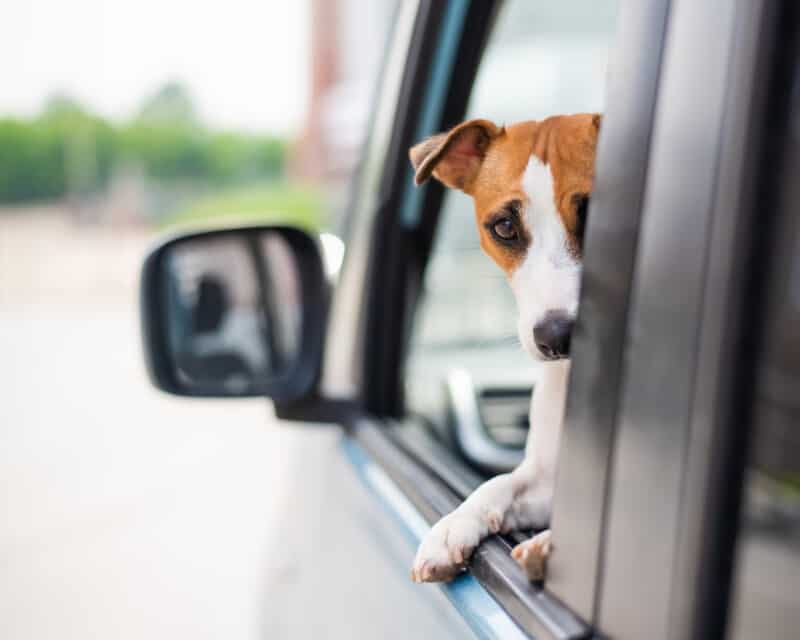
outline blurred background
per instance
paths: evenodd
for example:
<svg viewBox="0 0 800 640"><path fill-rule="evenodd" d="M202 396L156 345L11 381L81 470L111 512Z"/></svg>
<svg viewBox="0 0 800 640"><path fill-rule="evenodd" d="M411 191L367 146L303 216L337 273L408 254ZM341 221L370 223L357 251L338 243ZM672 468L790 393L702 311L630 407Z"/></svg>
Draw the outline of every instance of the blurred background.
<svg viewBox="0 0 800 640"><path fill-rule="evenodd" d="M295 2L229 0L226 4L111 0L17 0L5 4L0 32L0 351L3 355L0 413L0 635L5 638L296 637L318 633L289 606L264 606L265 602L281 602L301 560L280 553L276 522L285 521L296 490L286 484L299 447L305 460L335 445L335 434L327 430L304 431L268 424L269 405L263 401L184 401L154 392L145 378L138 335L137 280L142 257L155 235L182 227L242 220L289 223L309 229L338 231L365 134L374 90L396 3L392 0L302 0ZM313 464L301 476L314 484Z"/></svg>

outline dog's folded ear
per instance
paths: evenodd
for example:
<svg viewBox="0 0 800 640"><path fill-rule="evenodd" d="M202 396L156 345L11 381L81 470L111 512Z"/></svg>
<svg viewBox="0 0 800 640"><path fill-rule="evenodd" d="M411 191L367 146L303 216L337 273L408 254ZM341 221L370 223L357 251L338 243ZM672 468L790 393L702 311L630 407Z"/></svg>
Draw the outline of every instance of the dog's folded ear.
<svg viewBox="0 0 800 640"><path fill-rule="evenodd" d="M409 153L415 172L415 181L417 185L422 184L432 175L447 186L460 189L468 193L479 170L492 139L502 134L502 129L490 121L477 119L464 122L445 133L434 135L411 148Z"/></svg>

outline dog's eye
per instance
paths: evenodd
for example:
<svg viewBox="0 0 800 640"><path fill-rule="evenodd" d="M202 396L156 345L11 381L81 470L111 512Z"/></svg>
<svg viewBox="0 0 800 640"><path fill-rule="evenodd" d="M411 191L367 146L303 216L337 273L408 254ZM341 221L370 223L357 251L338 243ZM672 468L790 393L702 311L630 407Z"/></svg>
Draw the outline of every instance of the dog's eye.
<svg viewBox="0 0 800 640"><path fill-rule="evenodd" d="M495 236L505 241L510 241L514 240L518 237L518 233L512 220L508 218L502 218L494 223L492 230Z"/></svg>

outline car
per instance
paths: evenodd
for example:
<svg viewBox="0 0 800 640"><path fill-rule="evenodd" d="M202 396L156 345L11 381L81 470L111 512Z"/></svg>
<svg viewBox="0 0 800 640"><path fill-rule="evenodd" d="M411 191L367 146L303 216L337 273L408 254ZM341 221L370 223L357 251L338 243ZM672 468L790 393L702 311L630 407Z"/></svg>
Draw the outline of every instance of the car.
<svg viewBox="0 0 800 640"><path fill-rule="evenodd" d="M268 396L282 420L342 426L329 481L337 505L320 543L342 560L323 582L322 602L341 597L354 617L370 606L384 617L383 637L462 637L470 631L485 638L794 638L800 625L800 437L800 225L796 211L800 149L797 94L800 12L794 3L764 0L472 1L409 0L400 3L360 171L345 224L343 265L312 235L290 227L253 226L201 231L167 238L151 251L142 270L142 325L149 372L156 387L178 395L223 397ZM524 533L492 537L480 546L464 575L440 587L412 585L408 574L415 548L430 526L489 476L512 467L521 459L529 395L536 392L537 369L513 340L515 311L506 284L479 250L468 199L432 183L415 189L407 150L417 141L476 114L507 122L572 111L604 112L586 239L581 303L572 343L573 362L553 509L553 552L544 584L530 584L509 554ZM293 496L293 510L308 508L301 493Z"/></svg>

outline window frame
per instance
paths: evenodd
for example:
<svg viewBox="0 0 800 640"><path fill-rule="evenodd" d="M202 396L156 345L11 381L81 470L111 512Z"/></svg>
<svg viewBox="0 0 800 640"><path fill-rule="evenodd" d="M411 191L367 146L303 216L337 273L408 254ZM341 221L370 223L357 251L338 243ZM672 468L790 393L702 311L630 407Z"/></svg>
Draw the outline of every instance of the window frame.
<svg viewBox="0 0 800 640"><path fill-rule="evenodd" d="M349 419L350 431L356 442L375 460L431 525L458 505L483 480L414 423L414 418L403 418L402 375L409 340L412 315L419 300L424 273L443 200L444 188L435 181L415 190L406 150L421 138L452 126L464 117L481 56L501 2L470 2L458 37L457 52L458 67L432 81L445 84L431 87L435 57L446 53L432 47L447 22L442 3L422 1L395 123L396 129L388 149L380 200L370 240L373 251L365 270L369 275L365 305L367 317L363 351L363 388L365 413ZM587 624L547 589L530 584L509 554L514 540L495 536L482 544L471 564L471 573L525 631L539 638L584 638L592 632ZM444 97L444 104L425 105L431 94Z"/></svg>
<svg viewBox="0 0 800 640"><path fill-rule="evenodd" d="M370 218L370 233L354 236L348 246L348 254L356 243L364 250L347 256L343 278L364 279L359 294L343 296L348 304L333 308L328 337L335 326L364 327L355 357L344 371L356 384L358 397L350 397L338 419L344 424L352 441L372 458L431 525L456 507L482 480L408 420L403 420L402 371L410 335L410 322L420 294L425 264L429 254L445 190L434 181L415 191L407 151L415 141L461 120L464 115L479 61L501 2L497 0L469 2L456 39L449 44L455 47L457 64L436 79L438 90L430 91L433 57L448 53L437 49L439 32L448 25L445 9L460 4L421 0L419 7L383 169L374 210L358 214ZM584 638L591 632L584 622L545 590L530 584L510 555L510 541L495 537L482 545L471 564L471 574L525 632L539 638ZM432 94L444 97L444 103L430 105L436 117L426 116L425 99ZM332 379L343 371L328 359L325 374ZM419 213L415 216L405 208L408 196ZM353 308L363 311L363 319L354 323Z"/></svg>

